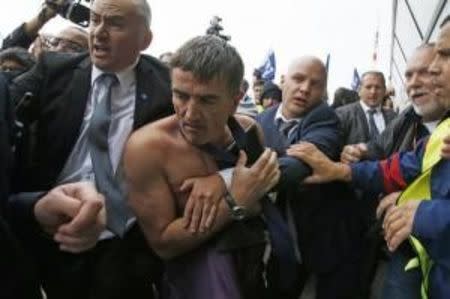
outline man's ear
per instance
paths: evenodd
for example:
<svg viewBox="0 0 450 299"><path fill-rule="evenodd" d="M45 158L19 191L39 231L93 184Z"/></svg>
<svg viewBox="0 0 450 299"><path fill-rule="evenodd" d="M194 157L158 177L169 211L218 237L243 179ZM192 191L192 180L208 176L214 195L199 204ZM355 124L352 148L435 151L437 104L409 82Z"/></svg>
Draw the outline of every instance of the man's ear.
<svg viewBox="0 0 450 299"><path fill-rule="evenodd" d="M233 100L234 105L237 107L239 104L241 100L244 96L245 94L244 92L240 90L234 97Z"/></svg>
<svg viewBox="0 0 450 299"><path fill-rule="evenodd" d="M233 112L235 113L239 104L241 99L242 99L245 94L243 91L239 90L239 92L238 92L232 97L233 105Z"/></svg>
<svg viewBox="0 0 450 299"><path fill-rule="evenodd" d="M141 51L142 51L148 48L150 45L152 41L153 37L152 31L151 30L147 30L144 34L142 41L141 47Z"/></svg>

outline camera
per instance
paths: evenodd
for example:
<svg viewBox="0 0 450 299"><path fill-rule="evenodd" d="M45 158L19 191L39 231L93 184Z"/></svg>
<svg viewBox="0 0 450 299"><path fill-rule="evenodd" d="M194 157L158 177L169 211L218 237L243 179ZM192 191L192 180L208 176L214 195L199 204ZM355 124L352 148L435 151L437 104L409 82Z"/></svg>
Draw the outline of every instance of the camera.
<svg viewBox="0 0 450 299"><path fill-rule="evenodd" d="M57 6L57 13L64 18L69 20L74 23L82 27L88 27L89 23L90 14L90 10L87 6L82 4L82 0L66 0L62 4ZM46 4L51 7L55 7L57 5L51 0L46 0ZM84 1L88 2L91 0L86 0Z"/></svg>
<svg viewBox="0 0 450 299"><path fill-rule="evenodd" d="M220 24L220 23L222 20L223 19L217 16L214 16L210 22L210 26L208 28L206 32L207 35L213 35L217 36L222 39L226 41L232 40L231 39L231 37L220 33L223 29L223 28Z"/></svg>

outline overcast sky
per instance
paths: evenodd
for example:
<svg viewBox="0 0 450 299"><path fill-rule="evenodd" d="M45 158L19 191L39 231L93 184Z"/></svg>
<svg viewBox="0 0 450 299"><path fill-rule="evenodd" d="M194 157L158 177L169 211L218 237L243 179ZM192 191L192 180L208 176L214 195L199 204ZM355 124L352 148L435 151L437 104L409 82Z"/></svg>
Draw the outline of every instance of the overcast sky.
<svg viewBox="0 0 450 299"><path fill-rule="evenodd" d="M329 82L330 97L338 86L350 86L354 67L358 68L359 72L374 68L382 71L387 75L388 69L392 7L391 0L230 0L226 1L222 0L149 0L153 14L152 27L154 35L153 41L147 52L156 56L166 51L173 51L185 41L191 37L205 33L212 16L217 15L223 18L222 24L225 29L223 33L232 37L231 42L238 50L243 58L246 69L246 78L250 80L253 69L261 64L270 47L274 50L277 62L276 82L292 59L301 55L312 54L324 60L329 52L331 56ZM38 0L18 0L10 1L2 0L2 8L0 12L0 33L4 36L14 28L37 12L42 1ZM380 30L377 66L372 63L374 49L376 27ZM52 33L65 23L60 20L52 22L42 30Z"/></svg>

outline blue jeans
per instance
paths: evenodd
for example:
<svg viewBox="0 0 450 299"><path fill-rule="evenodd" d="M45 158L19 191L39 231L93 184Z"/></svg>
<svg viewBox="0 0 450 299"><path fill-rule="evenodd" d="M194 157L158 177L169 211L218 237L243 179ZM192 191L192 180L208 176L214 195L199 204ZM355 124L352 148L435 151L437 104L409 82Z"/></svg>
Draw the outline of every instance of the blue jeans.
<svg viewBox="0 0 450 299"><path fill-rule="evenodd" d="M419 267L408 271L403 270L409 260L405 255L398 251L396 251L391 258L386 273L382 296L383 299L420 299L421 275Z"/></svg>

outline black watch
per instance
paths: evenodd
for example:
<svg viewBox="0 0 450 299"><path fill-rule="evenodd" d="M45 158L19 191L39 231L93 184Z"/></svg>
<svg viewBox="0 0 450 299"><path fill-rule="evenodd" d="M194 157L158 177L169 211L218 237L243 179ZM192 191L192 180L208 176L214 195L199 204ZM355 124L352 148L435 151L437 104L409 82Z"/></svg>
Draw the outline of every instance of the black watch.
<svg viewBox="0 0 450 299"><path fill-rule="evenodd" d="M244 207L237 205L235 200L231 194L227 191L225 195L225 200L230 210L230 214L232 219L235 220L239 220L237 221L244 220L246 217L246 211Z"/></svg>

